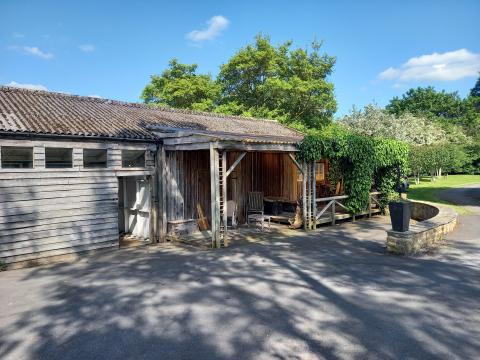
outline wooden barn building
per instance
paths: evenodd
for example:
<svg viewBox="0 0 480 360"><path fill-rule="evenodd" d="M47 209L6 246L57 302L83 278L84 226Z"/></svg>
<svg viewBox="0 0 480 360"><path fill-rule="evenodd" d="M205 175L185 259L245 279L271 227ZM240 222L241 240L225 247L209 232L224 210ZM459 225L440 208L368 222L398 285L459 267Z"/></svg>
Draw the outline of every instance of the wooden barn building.
<svg viewBox="0 0 480 360"><path fill-rule="evenodd" d="M321 183L325 167L300 165L294 157L303 135L274 121L152 107L145 105L57 93L0 86L0 261L9 264L40 263L47 259L69 256L101 249L118 247L120 237L130 235L152 243L165 241L171 232L188 232L197 227L200 212L209 226L213 246L221 247L226 235L227 203L235 207L236 219L240 224L246 221L248 194L256 192L269 199L278 199L293 204L309 191L315 192L315 180L310 187L303 175L309 168ZM304 200L304 214L309 211Z"/></svg>

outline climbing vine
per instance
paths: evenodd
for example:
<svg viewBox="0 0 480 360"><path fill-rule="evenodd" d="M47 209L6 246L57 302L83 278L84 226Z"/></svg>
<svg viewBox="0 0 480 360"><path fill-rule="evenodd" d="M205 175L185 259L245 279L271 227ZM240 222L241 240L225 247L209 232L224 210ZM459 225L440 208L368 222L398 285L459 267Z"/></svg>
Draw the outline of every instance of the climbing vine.
<svg viewBox="0 0 480 360"><path fill-rule="evenodd" d="M329 159L332 164L335 173L331 176L337 178L343 175L345 192L349 197L345 204L353 213L363 211L367 207L369 193L373 185L383 194L381 200L384 206L394 195L398 167L403 170L407 167L408 151L408 145L396 140L372 137L352 133L336 124L319 131L309 132L299 146L298 156L300 160L311 162L322 159Z"/></svg>

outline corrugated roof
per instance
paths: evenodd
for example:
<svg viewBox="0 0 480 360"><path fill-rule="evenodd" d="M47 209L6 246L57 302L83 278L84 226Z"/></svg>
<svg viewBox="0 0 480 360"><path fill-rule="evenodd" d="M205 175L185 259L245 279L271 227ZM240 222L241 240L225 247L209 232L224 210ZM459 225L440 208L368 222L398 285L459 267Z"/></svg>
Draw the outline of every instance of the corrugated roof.
<svg viewBox="0 0 480 360"><path fill-rule="evenodd" d="M301 134L284 126L273 120L265 120L223 115L212 113L204 113L185 110L153 107L148 105L43 91L23 89L5 86L0 86L0 131L18 133L64 135L70 135L90 137L107 137L121 139L133 139L156 140L156 135L148 129L154 128L158 131L169 128L191 130L214 134L230 134L249 141L294 143L301 140Z"/></svg>

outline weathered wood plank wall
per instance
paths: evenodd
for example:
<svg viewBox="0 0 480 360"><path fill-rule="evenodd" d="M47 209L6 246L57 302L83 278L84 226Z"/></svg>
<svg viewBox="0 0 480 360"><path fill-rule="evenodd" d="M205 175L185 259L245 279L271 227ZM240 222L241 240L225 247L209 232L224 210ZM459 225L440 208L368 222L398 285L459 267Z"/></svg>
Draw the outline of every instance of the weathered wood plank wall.
<svg viewBox="0 0 480 360"><path fill-rule="evenodd" d="M166 151L167 209L167 216L168 220L194 219L197 218L197 211L196 206L198 202L202 207L206 216L210 219L211 210L210 207L210 178L209 151L204 150L198 151Z"/></svg>
<svg viewBox="0 0 480 360"><path fill-rule="evenodd" d="M229 178L228 188L229 192L228 199L234 199L237 203L239 221L244 223L245 219L246 200L248 192L257 191L263 192L265 196L269 196L282 197L291 201L296 201L301 193L301 182L297 181L298 175L298 170L286 153L275 153L249 152L239 164ZM239 153L230 153L228 164L232 163Z"/></svg>
<svg viewBox="0 0 480 360"><path fill-rule="evenodd" d="M147 169L121 169L121 149L148 149L155 150L155 144L134 144L110 142L82 142L15 140L0 139L0 146L27 146L33 148L34 169L0 169L0 260L6 263L33 261L43 258L118 246L118 185L117 176L140 174L148 175L153 173L154 159L150 151L146 152ZM65 169L45 169L45 147L63 147L72 148L73 168ZM108 169L83 169L83 152L84 148L108 148Z"/></svg>
<svg viewBox="0 0 480 360"><path fill-rule="evenodd" d="M239 217L243 223L246 203L247 193L251 191L263 191L265 196L275 196L282 197L295 202L301 194L301 184L298 180L298 170L286 153L267 153L249 152L228 178L228 200L236 200ZM197 151L166 151L167 165L166 173L167 181L167 220L196 219L197 215L196 204L199 202L211 224L210 183L209 151L205 150ZM238 157L241 152L228 152L227 167L231 166Z"/></svg>

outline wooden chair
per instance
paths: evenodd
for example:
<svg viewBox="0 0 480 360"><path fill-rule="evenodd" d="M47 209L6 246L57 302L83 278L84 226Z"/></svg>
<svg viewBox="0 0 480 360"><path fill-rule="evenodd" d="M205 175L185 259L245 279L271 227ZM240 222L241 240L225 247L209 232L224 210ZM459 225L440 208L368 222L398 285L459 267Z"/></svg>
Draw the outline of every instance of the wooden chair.
<svg viewBox="0 0 480 360"><path fill-rule="evenodd" d="M263 192L250 192L249 194L248 192L247 211L247 224L249 224L249 215L252 214L256 214L261 215L262 219L264 215L264 204L263 200L264 197Z"/></svg>
<svg viewBox="0 0 480 360"><path fill-rule="evenodd" d="M237 218L237 206L236 202L232 200L228 200L227 203L227 227L230 219L231 228L236 228L238 223Z"/></svg>

